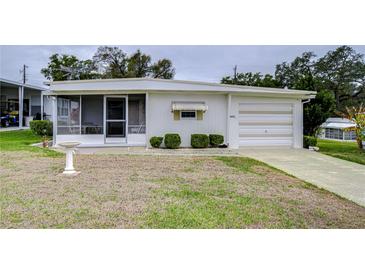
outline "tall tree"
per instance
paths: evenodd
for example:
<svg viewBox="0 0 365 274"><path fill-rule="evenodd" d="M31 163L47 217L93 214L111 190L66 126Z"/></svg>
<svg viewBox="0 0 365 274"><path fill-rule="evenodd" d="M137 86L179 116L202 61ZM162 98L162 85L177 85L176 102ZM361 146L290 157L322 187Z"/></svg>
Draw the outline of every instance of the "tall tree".
<svg viewBox="0 0 365 274"><path fill-rule="evenodd" d="M238 73L234 76L231 76L223 77L221 81L222 84L233 84L250 86L269 87L279 87L279 83L275 80L273 76L269 74L264 75L264 76L260 73L256 73L248 72L246 73Z"/></svg>
<svg viewBox="0 0 365 274"><path fill-rule="evenodd" d="M276 66L275 77L280 86L294 89L307 90L316 90L314 70L315 63L314 58L317 56L312 52L304 52L301 56L296 58L290 63L285 62Z"/></svg>
<svg viewBox="0 0 365 274"><path fill-rule="evenodd" d="M152 77L155 78L171 79L173 78L175 74L175 70L173 66L171 61L168 59L161 59L152 65L151 69Z"/></svg>
<svg viewBox="0 0 365 274"><path fill-rule="evenodd" d="M151 67L151 57L148 55L144 54L139 50L137 50L137 52L131 55L128 59L128 67L127 65L128 71L128 77L136 77L138 78L143 77L147 77L150 75Z"/></svg>
<svg viewBox="0 0 365 274"><path fill-rule="evenodd" d="M41 72L48 80L76 80L104 78L124 78L147 77L168 79L172 79L176 73L172 63L169 59L161 59L152 64L151 61L152 60L151 56L143 53L139 50L130 56L129 56L118 47L102 46L99 47L91 60L79 60L75 55L66 55L54 54L50 56L50 60L46 68L42 68Z"/></svg>
<svg viewBox="0 0 365 274"><path fill-rule="evenodd" d="M97 50L93 57L93 61L98 68L99 72L101 72L104 78L125 78L128 74L127 66L128 64L128 59L126 54L121 49L117 47L101 46Z"/></svg>
<svg viewBox="0 0 365 274"><path fill-rule="evenodd" d="M340 108L341 103L356 96L359 91L362 93L362 87L365 82L365 63L363 54L358 54L355 50L348 46L342 46L332 51L330 51L316 62L315 66L316 74L321 86L325 89L332 91L335 95L337 108Z"/></svg>
<svg viewBox="0 0 365 274"><path fill-rule="evenodd" d="M323 123L334 113L335 109L335 99L332 93L324 90L317 93L316 97L308 103L304 105L303 112L303 130L305 135L315 136L318 132L318 130Z"/></svg>
<svg viewBox="0 0 365 274"><path fill-rule="evenodd" d="M50 60L46 68L41 69L41 73L49 80L57 81L66 80L74 80L93 79L99 77L96 72L96 68L91 60L80 61L76 56L72 55L68 55L52 54L49 59Z"/></svg>

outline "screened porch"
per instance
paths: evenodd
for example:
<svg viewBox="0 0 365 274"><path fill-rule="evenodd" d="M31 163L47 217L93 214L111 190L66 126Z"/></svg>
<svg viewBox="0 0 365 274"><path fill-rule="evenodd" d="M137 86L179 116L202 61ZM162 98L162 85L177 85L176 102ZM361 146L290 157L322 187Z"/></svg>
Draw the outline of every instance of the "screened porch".
<svg viewBox="0 0 365 274"><path fill-rule="evenodd" d="M146 134L145 94L131 94L129 95L58 95L56 103L57 105L57 119L55 127L56 133L56 143L67 141L78 141L85 145L104 145L108 144L115 145L146 145Z"/></svg>

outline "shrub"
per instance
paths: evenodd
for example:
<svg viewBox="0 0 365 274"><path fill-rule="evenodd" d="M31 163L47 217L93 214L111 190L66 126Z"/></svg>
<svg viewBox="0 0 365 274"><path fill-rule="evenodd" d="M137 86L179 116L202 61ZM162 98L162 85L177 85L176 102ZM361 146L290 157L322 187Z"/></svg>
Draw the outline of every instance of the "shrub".
<svg viewBox="0 0 365 274"><path fill-rule="evenodd" d="M163 139L163 137L153 136L154 137L150 138L150 142L151 146L155 148L159 148L162 143Z"/></svg>
<svg viewBox="0 0 365 274"><path fill-rule="evenodd" d="M210 145L213 147L217 147L222 144L223 144L224 140L224 136L223 135L215 134L210 134L209 137Z"/></svg>
<svg viewBox="0 0 365 274"><path fill-rule="evenodd" d="M52 122L47 120L33 120L35 121L30 121L30 128L36 135L43 136L52 136L52 132L53 126Z"/></svg>
<svg viewBox="0 0 365 274"><path fill-rule="evenodd" d="M209 144L209 139L208 135L204 134L192 134L191 137L191 146L194 148L207 148Z"/></svg>
<svg viewBox="0 0 365 274"><path fill-rule="evenodd" d="M170 134L165 134L164 141L165 147L171 149L175 149L179 147L181 143L181 139L179 135L180 134L172 133L168 133Z"/></svg>
<svg viewBox="0 0 365 274"><path fill-rule="evenodd" d="M316 146L317 142L317 138L312 136L304 136L303 139L303 147L305 148L309 148L309 146Z"/></svg>

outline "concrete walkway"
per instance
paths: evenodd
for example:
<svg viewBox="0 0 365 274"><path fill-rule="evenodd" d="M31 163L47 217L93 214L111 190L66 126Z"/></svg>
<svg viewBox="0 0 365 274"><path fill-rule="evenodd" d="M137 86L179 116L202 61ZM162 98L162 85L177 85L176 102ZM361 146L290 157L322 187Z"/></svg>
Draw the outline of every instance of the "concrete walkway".
<svg viewBox="0 0 365 274"><path fill-rule="evenodd" d="M365 166L355 163L328 156L320 153L302 149L272 149L268 150L264 149L240 149L240 155L252 158L262 161L272 166L282 170L298 178L335 193L360 205L365 206Z"/></svg>

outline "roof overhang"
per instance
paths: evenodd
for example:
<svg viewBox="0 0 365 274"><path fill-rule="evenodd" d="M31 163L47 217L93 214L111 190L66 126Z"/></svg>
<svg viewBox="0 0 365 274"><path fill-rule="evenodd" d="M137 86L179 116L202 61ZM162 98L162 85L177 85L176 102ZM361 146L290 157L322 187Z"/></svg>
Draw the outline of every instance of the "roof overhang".
<svg viewBox="0 0 365 274"><path fill-rule="evenodd" d="M316 91L309 91L285 89L274 88L256 87L234 85L230 85L192 81L191 81L156 79L144 78L127 78L123 79L109 79L87 80L58 81L49 83L50 87L50 91L47 95L82 94L112 94L118 92L122 92L135 93L139 92L168 93L174 92L175 93L185 92L194 93L203 93L226 94L238 95L280 97L286 97L302 99L308 99L312 98L316 95Z"/></svg>
<svg viewBox="0 0 365 274"><path fill-rule="evenodd" d="M349 123L328 123L322 127L327 128L332 128L341 129L352 128L356 126L355 124Z"/></svg>
<svg viewBox="0 0 365 274"><path fill-rule="evenodd" d="M20 82L15 81L2 78L0 78L0 83L6 83L6 84L18 87L23 87L35 90L43 91L47 90L47 88L43 88L38 86L28 84L24 84Z"/></svg>

